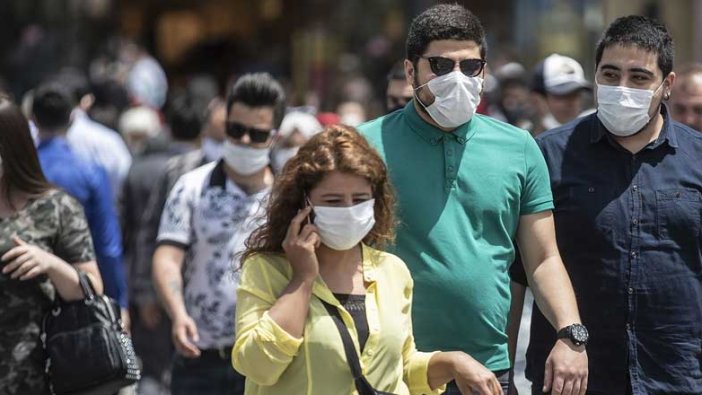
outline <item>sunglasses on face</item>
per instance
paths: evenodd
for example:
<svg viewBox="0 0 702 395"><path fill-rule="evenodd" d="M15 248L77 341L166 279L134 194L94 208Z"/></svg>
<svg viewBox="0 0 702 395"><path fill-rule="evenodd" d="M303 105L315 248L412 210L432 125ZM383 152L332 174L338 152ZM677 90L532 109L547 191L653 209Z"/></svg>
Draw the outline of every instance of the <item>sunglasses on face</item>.
<svg viewBox="0 0 702 395"><path fill-rule="evenodd" d="M465 59L457 62L448 58L437 56L433 56L429 57L421 56L421 58L428 60L432 72L438 76L441 76L449 73L453 70L456 63L458 63L462 73L469 77L476 77L481 73L487 61L480 59Z"/></svg>
<svg viewBox="0 0 702 395"><path fill-rule="evenodd" d="M269 138L273 130L268 130L249 127L237 122L230 122L232 121L226 123L226 133L228 136L237 140L241 139L247 133L252 143L257 143L255 144L265 143Z"/></svg>

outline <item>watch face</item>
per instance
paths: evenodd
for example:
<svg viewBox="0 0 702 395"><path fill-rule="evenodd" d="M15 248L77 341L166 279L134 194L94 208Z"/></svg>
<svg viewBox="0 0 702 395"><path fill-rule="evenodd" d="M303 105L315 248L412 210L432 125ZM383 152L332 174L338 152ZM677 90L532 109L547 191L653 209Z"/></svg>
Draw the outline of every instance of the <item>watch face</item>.
<svg viewBox="0 0 702 395"><path fill-rule="evenodd" d="M583 343L587 342L589 335L587 329L582 325L574 325L571 329L571 334L573 339L579 343Z"/></svg>

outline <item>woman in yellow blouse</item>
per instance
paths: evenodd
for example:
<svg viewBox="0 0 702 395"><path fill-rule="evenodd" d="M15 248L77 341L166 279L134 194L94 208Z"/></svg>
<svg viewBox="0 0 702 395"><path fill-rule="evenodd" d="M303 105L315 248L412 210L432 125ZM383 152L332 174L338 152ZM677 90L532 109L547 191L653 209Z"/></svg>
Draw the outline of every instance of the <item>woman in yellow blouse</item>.
<svg viewBox="0 0 702 395"><path fill-rule="evenodd" d="M245 394L356 394L356 386L344 349L340 333L324 303L337 309L358 353L363 375L376 390L399 394L440 393L445 383L455 379L463 393L502 394L494 375L466 354L459 352L420 352L416 350L411 325L412 278L404 263L397 256L377 250L394 237L393 198L383 160L354 129L341 126L332 126L311 139L285 166L274 187L267 211L267 223L250 236L243 259L236 314L236 341L232 353L233 367L247 377Z"/></svg>

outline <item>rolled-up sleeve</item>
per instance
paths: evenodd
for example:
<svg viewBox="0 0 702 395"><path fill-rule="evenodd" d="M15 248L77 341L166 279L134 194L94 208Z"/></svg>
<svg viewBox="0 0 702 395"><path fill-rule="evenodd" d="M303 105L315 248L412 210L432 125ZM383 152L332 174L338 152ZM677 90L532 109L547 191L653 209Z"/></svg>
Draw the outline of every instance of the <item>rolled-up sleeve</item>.
<svg viewBox="0 0 702 395"><path fill-rule="evenodd" d="M267 313L278 298L271 289L268 268L264 258L258 256L247 260L243 266L240 283L237 293L236 328L236 340L232 353L232 363L234 368L249 379L260 385L267 386L275 384L297 353L304 339L294 337L281 328Z"/></svg>
<svg viewBox="0 0 702 395"><path fill-rule="evenodd" d="M409 389L411 394L442 394L447 387L444 385L432 390L429 384L428 377L428 371L430 359L440 351L430 352L421 352L417 351L413 335L411 315L411 311L412 289L413 285L411 281L405 290L405 305L402 311L406 313L407 323L409 328L407 337L405 340L403 348L403 378Z"/></svg>

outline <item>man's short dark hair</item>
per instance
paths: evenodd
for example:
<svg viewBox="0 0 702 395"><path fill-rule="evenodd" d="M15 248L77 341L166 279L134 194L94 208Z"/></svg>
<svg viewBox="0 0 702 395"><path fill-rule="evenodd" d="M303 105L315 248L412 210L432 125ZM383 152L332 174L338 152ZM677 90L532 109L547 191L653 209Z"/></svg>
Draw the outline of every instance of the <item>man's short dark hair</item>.
<svg viewBox="0 0 702 395"><path fill-rule="evenodd" d="M35 90L32 107L32 112L38 127L49 131L67 128L70 122L70 115L74 106L70 91L63 86L57 83L46 83Z"/></svg>
<svg viewBox="0 0 702 395"><path fill-rule="evenodd" d="M171 135L175 140L184 141L191 141L197 139L201 132L203 126L205 110L200 106L198 101L194 100L188 93L177 93L171 99L168 104L167 119L171 131Z"/></svg>
<svg viewBox="0 0 702 395"><path fill-rule="evenodd" d="M484 29L479 19L470 11L461 5L455 4L439 4L428 9L414 19L410 27L406 43L406 58L414 63L421 56L425 53L427 48L432 41L441 40L470 40L479 45L481 58L485 60L487 48Z"/></svg>
<svg viewBox="0 0 702 395"><path fill-rule="evenodd" d="M625 47L634 46L656 54L658 66L662 72L664 78L673 70L674 56L674 45L673 40L665 26L661 23L653 19L644 16L630 15L632 16L621 17L612 22L606 30L598 43L596 50L596 66L599 66L604 50L609 47L616 45L620 45Z"/></svg>
<svg viewBox="0 0 702 395"><path fill-rule="evenodd" d="M286 100L284 91L281 85L268 73L254 73L241 76L233 86L227 98L227 112L229 113L234 103L240 103L250 107L272 107L274 114L274 128L278 128L282 121L285 111Z"/></svg>

